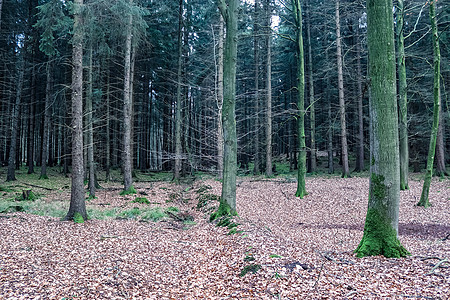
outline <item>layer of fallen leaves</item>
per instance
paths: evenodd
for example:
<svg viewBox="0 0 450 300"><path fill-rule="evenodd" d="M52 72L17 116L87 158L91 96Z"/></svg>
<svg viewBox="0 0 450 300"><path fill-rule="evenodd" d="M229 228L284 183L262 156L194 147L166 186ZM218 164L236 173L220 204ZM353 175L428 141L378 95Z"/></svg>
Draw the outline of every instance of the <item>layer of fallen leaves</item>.
<svg viewBox="0 0 450 300"><path fill-rule="evenodd" d="M188 227L177 226L177 219L169 218L159 222L142 222L138 220L90 220L83 224L61 221L55 218L16 213L0 215L0 299L76 299L280 299L331 298L365 299L370 298L404 298L447 299L450 294L449 250L450 182L433 180L430 195L433 206L427 209L415 206L420 196L421 182L412 180L410 190L401 192L399 240L412 254L409 258L387 259L383 257L357 258L353 253L362 237L368 196L368 178L337 179L312 178L307 180L308 196L303 199L295 198L296 184L277 179L265 180L240 179L237 190L238 227L243 233L228 235L229 230L208 222L208 214L196 208L197 191L202 186L210 186L209 193L220 195L220 183L213 180L195 182L190 187L166 183L141 183L136 185L139 194L148 198L152 205L160 207L177 206L183 212L192 215L196 223ZM91 200L90 206L126 208L146 205L130 203L134 196L118 196L119 188L110 187L97 193L98 199ZM47 201L61 200L62 193L57 196L49 195ZM250 270L246 275L240 276L244 269Z"/></svg>

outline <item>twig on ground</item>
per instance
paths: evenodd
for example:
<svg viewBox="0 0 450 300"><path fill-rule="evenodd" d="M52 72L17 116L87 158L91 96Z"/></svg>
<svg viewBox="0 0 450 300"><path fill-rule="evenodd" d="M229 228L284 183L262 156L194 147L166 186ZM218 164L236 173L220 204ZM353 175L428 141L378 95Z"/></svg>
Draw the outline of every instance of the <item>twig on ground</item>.
<svg viewBox="0 0 450 300"><path fill-rule="evenodd" d="M441 260L426 274L427 275L433 275L442 276L444 275L435 273L435 270L440 267L441 267L442 264L447 263L448 263L448 259L446 258Z"/></svg>

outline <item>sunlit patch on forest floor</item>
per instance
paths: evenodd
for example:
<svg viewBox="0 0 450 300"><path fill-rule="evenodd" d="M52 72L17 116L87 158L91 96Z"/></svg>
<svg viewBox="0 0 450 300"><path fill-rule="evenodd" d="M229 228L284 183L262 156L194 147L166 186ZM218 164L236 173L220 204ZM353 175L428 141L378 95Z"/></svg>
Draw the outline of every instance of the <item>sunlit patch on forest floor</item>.
<svg viewBox="0 0 450 300"><path fill-rule="evenodd" d="M55 174L49 181L41 181L19 174L17 182L0 184L0 212L11 206L23 207L24 212L11 211L0 214L0 299L24 298L67 299L304 299L331 298L366 299L374 298L421 299L447 299L450 295L450 223L450 181L434 179L431 185L430 198L432 206L427 209L415 206L420 197L422 181L410 180L410 190L401 192L399 229L399 240L413 255L403 259L388 259L381 257L357 258L353 253L362 237L368 196L368 178L355 178L348 179L316 177L307 179L308 196L303 199L295 198L296 183L285 179L238 178L237 197L237 233L209 222L209 214L217 204L214 195L220 195L221 182L211 179L197 180L187 183L177 184L140 177L143 181L135 183L137 195L119 196L122 186L119 181L101 182L95 198L86 202L91 220L81 224L59 220L67 212L70 196L70 180ZM33 201L16 201L24 189L31 188L39 197Z"/></svg>

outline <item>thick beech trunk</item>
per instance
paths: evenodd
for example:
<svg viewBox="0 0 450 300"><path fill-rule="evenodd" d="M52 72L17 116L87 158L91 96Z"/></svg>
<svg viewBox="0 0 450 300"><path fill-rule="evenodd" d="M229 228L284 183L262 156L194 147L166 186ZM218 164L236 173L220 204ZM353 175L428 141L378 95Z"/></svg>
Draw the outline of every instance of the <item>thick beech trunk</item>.
<svg viewBox="0 0 450 300"><path fill-rule="evenodd" d="M369 104L371 133L370 146L370 185L368 206L363 237L356 251L358 257L381 255L388 257L404 257L410 253L401 245L397 237L398 233L399 203L400 192L398 126L396 90L394 35L392 8L392 0L367 0L368 22L369 73L370 81L370 97Z"/></svg>
<svg viewBox="0 0 450 300"><path fill-rule="evenodd" d="M430 11L429 11L432 30L432 36L434 59L434 76L433 95L434 99L433 122L431 134L428 154L426 171L421 197L417 205L425 207L425 208L430 206L429 197L429 191L431 182L436 146L436 144L439 126L439 117L441 108L440 103L440 51L435 8L436 6L436 0L432 0L430 3Z"/></svg>

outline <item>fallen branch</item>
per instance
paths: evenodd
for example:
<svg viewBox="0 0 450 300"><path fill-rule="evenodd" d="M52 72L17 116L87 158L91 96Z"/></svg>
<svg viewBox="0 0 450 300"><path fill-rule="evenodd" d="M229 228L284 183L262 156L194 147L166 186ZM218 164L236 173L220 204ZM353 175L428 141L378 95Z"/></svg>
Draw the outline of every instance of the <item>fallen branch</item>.
<svg viewBox="0 0 450 300"><path fill-rule="evenodd" d="M23 182L22 181L18 181L19 183L30 186L43 189L51 191L54 191L55 189L45 187L32 184Z"/></svg>
<svg viewBox="0 0 450 300"><path fill-rule="evenodd" d="M439 261L426 275L431 275L444 276L441 274L437 274L434 272L437 268L441 267L441 265L449 261L448 260L447 258L444 259Z"/></svg>

